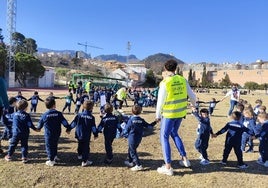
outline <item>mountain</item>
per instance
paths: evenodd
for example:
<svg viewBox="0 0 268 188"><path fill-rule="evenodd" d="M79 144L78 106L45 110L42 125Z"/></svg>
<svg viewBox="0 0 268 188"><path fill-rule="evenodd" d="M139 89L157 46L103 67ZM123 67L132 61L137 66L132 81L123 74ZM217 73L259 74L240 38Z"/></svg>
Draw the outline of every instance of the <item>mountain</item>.
<svg viewBox="0 0 268 188"><path fill-rule="evenodd" d="M184 64L184 62L178 59L174 56L168 54L158 53L157 54L151 55L146 58L143 60L142 60L145 64L148 63L164 63L168 60L173 59L177 61L179 65L180 64Z"/></svg>
<svg viewBox="0 0 268 188"><path fill-rule="evenodd" d="M113 60L119 62L123 62L123 63L127 62L127 56L124 56L116 54L111 54L113 55L102 55L94 57L94 59L106 61ZM129 55L128 58L128 62L136 62L141 61L134 55Z"/></svg>

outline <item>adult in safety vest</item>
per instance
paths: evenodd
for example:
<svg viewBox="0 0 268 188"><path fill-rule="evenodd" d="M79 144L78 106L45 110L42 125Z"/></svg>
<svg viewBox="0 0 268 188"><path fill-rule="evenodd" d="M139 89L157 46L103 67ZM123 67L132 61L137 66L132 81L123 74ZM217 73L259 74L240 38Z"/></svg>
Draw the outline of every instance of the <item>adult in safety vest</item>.
<svg viewBox="0 0 268 188"><path fill-rule="evenodd" d="M159 89L157 101L156 114L156 120L161 121L160 138L165 165L156 169L160 174L173 175L173 170L171 166L171 152L169 140L171 136L177 148L182 159L179 163L186 167L191 167L189 160L187 158L186 153L183 142L178 134L178 130L180 126L182 119L186 116L187 112L187 95L190 99L190 101L193 107L196 101L196 97L185 78L179 75L176 75L175 72L177 68L177 62L174 60L168 60L164 66L164 72L162 73L163 79L159 85Z"/></svg>
<svg viewBox="0 0 268 188"><path fill-rule="evenodd" d="M127 88L125 87L120 88L117 92L116 91L117 98L119 101L119 109L122 109L123 102L126 100L127 96Z"/></svg>

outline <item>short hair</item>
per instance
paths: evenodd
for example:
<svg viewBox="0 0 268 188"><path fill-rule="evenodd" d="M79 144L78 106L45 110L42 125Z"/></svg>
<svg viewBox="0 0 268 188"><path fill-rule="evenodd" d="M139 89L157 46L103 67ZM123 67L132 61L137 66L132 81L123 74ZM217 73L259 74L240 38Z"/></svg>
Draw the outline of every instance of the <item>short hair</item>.
<svg viewBox="0 0 268 188"><path fill-rule="evenodd" d="M138 115L141 114L142 108L142 107L138 105L134 105L132 108L132 112L134 115Z"/></svg>
<svg viewBox="0 0 268 188"><path fill-rule="evenodd" d="M17 109L20 110L25 110L28 106L28 102L25 100L23 99L17 102Z"/></svg>
<svg viewBox="0 0 268 188"><path fill-rule="evenodd" d="M34 95L38 95L38 91L36 91L35 90Z"/></svg>
<svg viewBox="0 0 268 188"><path fill-rule="evenodd" d="M254 116L254 112L252 108L245 108L243 112L243 114L246 114L252 117Z"/></svg>
<svg viewBox="0 0 268 188"><path fill-rule="evenodd" d="M84 101L83 105L83 109L88 110L86 111L91 111L93 109L94 103L93 101L87 100L85 101Z"/></svg>
<svg viewBox="0 0 268 188"><path fill-rule="evenodd" d="M104 112L107 113L112 113L113 111L113 107L110 103L106 103L106 105L104 107Z"/></svg>
<svg viewBox="0 0 268 188"><path fill-rule="evenodd" d="M231 117L233 120L237 120L237 121L241 119L242 115L241 112L237 111L233 111L235 112L232 112Z"/></svg>
<svg viewBox="0 0 268 188"><path fill-rule="evenodd" d="M263 119L267 120L268 118L268 114L265 112L261 112L263 113L259 113L257 117L261 119Z"/></svg>
<svg viewBox="0 0 268 188"><path fill-rule="evenodd" d="M167 61L164 65L165 69L168 71L172 71L172 72L176 71L177 65L178 64L175 60L171 59Z"/></svg>
<svg viewBox="0 0 268 188"><path fill-rule="evenodd" d="M9 101L9 105L11 105L18 100L14 97L10 97L8 103Z"/></svg>
<svg viewBox="0 0 268 188"><path fill-rule="evenodd" d="M200 111L200 113L204 113L209 114L209 113L208 109L204 108L203 107Z"/></svg>
<svg viewBox="0 0 268 188"><path fill-rule="evenodd" d="M236 106L237 110L239 110L241 113L244 109L244 105L242 103L238 103Z"/></svg>
<svg viewBox="0 0 268 188"><path fill-rule="evenodd" d="M258 99L254 102L257 104L262 104L262 100L260 99Z"/></svg>
<svg viewBox="0 0 268 188"><path fill-rule="evenodd" d="M259 107L259 111L260 110L266 111L266 106L263 105Z"/></svg>
<svg viewBox="0 0 268 188"><path fill-rule="evenodd" d="M52 97L48 97L47 99L46 97L45 104L46 108L49 109L51 109L54 105L55 107L56 102L54 98Z"/></svg>

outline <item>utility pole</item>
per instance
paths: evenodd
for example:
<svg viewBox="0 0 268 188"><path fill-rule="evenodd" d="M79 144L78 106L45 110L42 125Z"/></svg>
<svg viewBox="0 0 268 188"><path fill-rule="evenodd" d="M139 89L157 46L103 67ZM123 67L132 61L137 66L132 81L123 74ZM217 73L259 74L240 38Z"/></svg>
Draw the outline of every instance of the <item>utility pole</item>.
<svg viewBox="0 0 268 188"><path fill-rule="evenodd" d="M126 61L127 65L127 72L128 70L127 77L127 84L126 82L128 88L129 83L128 85L129 81L129 53L131 49L131 44L129 40L127 43L127 58L126 59L127 63Z"/></svg>
<svg viewBox="0 0 268 188"><path fill-rule="evenodd" d="M8 38L7 61L6 65L7 69L6 77L8 82L8 86L11 87L15 87L15 58L14 60L15 52L15 46L14 41L12 36L16 31L16 17L17 1L15 0L7 0L7 30Z"/></svg>

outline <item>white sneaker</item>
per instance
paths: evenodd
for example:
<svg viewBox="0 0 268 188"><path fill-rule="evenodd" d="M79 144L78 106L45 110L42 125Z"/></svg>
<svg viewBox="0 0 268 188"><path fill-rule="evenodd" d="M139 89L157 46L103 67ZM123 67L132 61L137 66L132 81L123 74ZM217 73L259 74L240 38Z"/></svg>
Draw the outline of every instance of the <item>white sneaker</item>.
<svg viewBox="0 0 268 188"><path fill-rule="evenodd" d="M210 161L205 159L202 159L200 162L201 165L209 165L210 163Z"/></svg>
<svg viewBox="0 0 268 188"><path fill-rule="evenodd" d="M266 163L263 164L263 166L268 167L268 160L264 162Z"/></svg>
<svg viewBox="0 0 268 188"><path fill-rule="evenodd" d="M180 160L179 163L181 166L187 167L187 168L191 166L190 162L187 158L186 160Z"/></svg>
<svg viewBox="0 0 268 188"><path fill-rule="evenodd" d="M125 162L124 160L124 164L129 167L133 167L134 165L134 163L133 162L129 162L127 159Z"/></svg>
<svg viewBox="0 0 268 188"><path fill-rule="evenodd" d="M130 171L139 171L143 170L143 169L142 165L138 165L140 166L136 165L130 169L132 170Z"/></svg>
<svg viewBox="0 0 268 188"><path fill-rule="evenodd" d="M87 160L86 162L82 162L82 165L80 166L84 167L92 165L94 163L91 161Z"/></svg>
<svg viewBox="0 0 268 188"><path fill-rule="evenodd" d="M82 159L82 155L78 155L77 157L79 161L80 160Z"/></svg>
<svg viewBox="0 0 268 188"><path fill-rule="evenodd" d="M170 176L174 175L173 174L173 168L167 169L164 164L162 167L158 167L157 170L158 173L163 174Z"/></svg>
<svg viewBox="0 0 268 188"><path fill-rule="evenodd" d="M48 162L47 160L45 164L48 166L54 166L55 165L55 161L48 160Z"/></svg>
<svg viewBox="0 0 268 188"><path fill-rule="evenodd" d="M200 155L199 158L200 160L204 159L202 155Z"/></svg>

